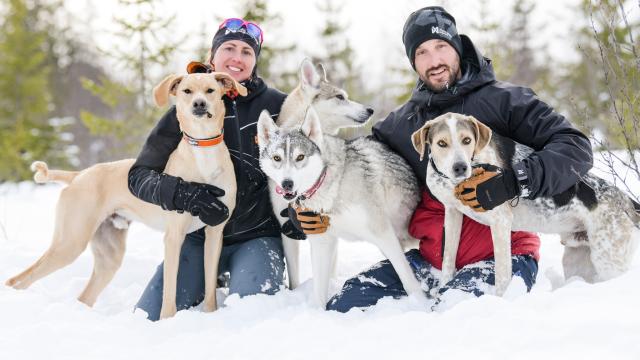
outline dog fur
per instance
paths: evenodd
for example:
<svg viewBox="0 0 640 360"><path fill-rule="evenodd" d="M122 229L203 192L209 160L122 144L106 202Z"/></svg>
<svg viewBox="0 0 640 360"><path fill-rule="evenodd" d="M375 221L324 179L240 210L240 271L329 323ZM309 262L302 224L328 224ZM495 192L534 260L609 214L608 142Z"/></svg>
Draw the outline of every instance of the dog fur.
<svg viewBox="0 0 640 360"><path fill-rule="evenodd" d="M412 142L417 152L423 156L427 147L432 160L427 168L426 183L432 194L445 205L445 243L441 284L448 282L455 272L455 262L460 235L463 214L481 223L491 227L495 258L496 294L503 295L512 277L510 232L519 230L546 233L559 233L565 247L563 261L565 277L580 276L589 281L600 281L610 279L628 270L636 245L632 237L632 231L639 220L631 200L618 188L591 174L587 174L573 187L562 193L552 197L543 197L532 200L521 198L513 202L508 202L484 213L479 213L464 205L454 197L455 185L471 175L473 165L484 163L508 168L531 153L532 149L495 134L485 125L471 116L453 113L447 113L429 121L412 135Z"/></svg>
<svg viewBox="0 0 640 360"><path fill-rule="evenodd" d="M57 207L53 240L48 250L29 268L8 280L6 284L17 289L25 289L39 279L73 262L90 242L94 257L94 269L88 284L78 299L89 306L93 305L101 292L109 283L120 266L124 255L128 221L137 220L164 232L164 282L161 318L172 317L176 312L176 284L180 251L186 234L204 226L199 219L186 212L163 211L161 207L142 201L130 193L127 183L128 172L136 159L118 161L98 164L78 172L51 170L42 161L33 164L36 182L60 181L69 185L61 191ZM234 89L246 96L246 89L225 73L172 75L164 79L154 90L154 98L158 106L167 105L169 94L176 97L177 117L182 131L195 138L210 138L221 133L224 122L225 107L221 97L229 90ZM220 199L232 213L236 199L236 184L234 170L227 147L222 143L212 147L195 147L182 140L170 157L165 169L166 174L181 177L185 180L214 184L226 191ZM222 245L224 222L214 227L205 226L205 296L203 309L207 312L216 310L216 284L218 263ZM206 115L195 111L196 102L206 103Z"/></svg>
<svg viewBox="0 0 640 360"><path fill-rule="evenodd" d="M405 257L401 241L414 246L416 241L408 233L408 223L419 199L419 188L413 171L403 159L383 144L367 138L360 138L348 141L323 133L321 123L312 105L307 112L307 117L301 128L288 129L279 127L271 121L269 114L263 111L258 122L261 168L277 184L289 183L287 201L295 201L298 205L329 216L332 222L325 234L307 235L310 243L313 278L313 304L323 308L328 298L329 281L335 265L337 238L358 239L375 244L394 266L408 294L424 299L424 294ZM313 195L305 198L300 196L317 183L326 168L326 175Z"/></svg>
<svg viewBox="0 0 640 360"><path fill-rule="evenodd" d="M313 107L321 119L321 127L324 134L337 135L339 128L360 126L366 122L373 113L373 109L367 107L359 103L349 100L346 91L335 86L328 82L324 67L320 63L316 68L309 59L304 59L300 65L298 86L288 95L282 107L276 123L283 128L299 128L309 107ZM286 259L289 283L291 290L299 285L299 241L291 239L283 235L283 246ZM280 216L280 211L288 207L289 201L278 195L275 191L277 184L270 179L269 183L272 205L275 213L281 225L288 219Z"/></svg>

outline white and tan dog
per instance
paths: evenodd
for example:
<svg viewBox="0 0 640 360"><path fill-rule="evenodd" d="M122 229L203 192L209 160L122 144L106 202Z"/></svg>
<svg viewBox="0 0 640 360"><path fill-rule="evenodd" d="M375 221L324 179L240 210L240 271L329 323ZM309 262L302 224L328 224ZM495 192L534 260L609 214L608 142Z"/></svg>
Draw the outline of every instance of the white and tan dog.
<svg viewBox="0 0 640 360"><path fill-rule="evenodd" d="M446 284L454 275L463 214L481 223L491 227L495 259L496 294L503 295L512 277L511 247L511 231L529 231L545 233L559 233L565 246L563 261L565 277L577 275L588 281L607 280L628 270L636 246L631 234L639 219L631 200L618 188L591 174L587 174L573 187L561 194L551 197L543 197L532 200L521 198L515 203L506 203L486 212L477 212L462 204L454 195L455 186L471 175L473 166L477 164L490 164L507 169L531 153L532 149L495 134L485 125L473 117L454 113L447 113L429 121L412 135L412 142L417 152L423 157L427 147L431 151L426 176L426 183L432 193L445 207L445 245L443 259L441 284Z"/></svg>
<svg viewBox="0 0 640 360"><path fill-rule="evenodd" d="M37 162L33 164L36 182L60 181L70 184L61 191L57 207L53 240L48 250L29 268L8 280L6 285L23 290L39 279L73 262L91 242L94 258L94 269L88 284L78 299L89 306L93 305L99 295L111 280L121 264L124 254L128 220L137 220L164 232L164 282L161 318L172 317L176 312L176 285L180 251L186 234L204 226L200 220L188 213L164 211L161 207L143 201L130 194L127 183L128 172L135 160L129 159L99 164L78 172L48 170L45 163ZM211 139L210 147L195 146L186 140L181 142L171 155L165 169L165 173L191 181L213 184L224 190L226 194L219 199L233 212L236 199L236 184L234 168L227 148L222 140L225 109L222 97L227 91L235 89L242 95L246 95L246 89L226 73L172 75L163 80L154 90L154 98L158 106L166 106L170 94L175 96L178 121L182 132L194 139ZM205 226L205 288L204 311L210 312L216 309L216 284L218 263L222 245L222 232L226 221L216 226Z"/></svg>

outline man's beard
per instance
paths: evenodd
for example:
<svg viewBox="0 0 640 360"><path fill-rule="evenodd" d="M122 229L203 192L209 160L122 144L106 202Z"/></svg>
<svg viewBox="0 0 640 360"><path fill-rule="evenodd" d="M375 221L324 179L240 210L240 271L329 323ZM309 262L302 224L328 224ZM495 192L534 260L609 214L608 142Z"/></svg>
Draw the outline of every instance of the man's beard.
<svg viewBox="0 0 640 360"><path fill-rule="evenodd" d="M455 84L457 80L459 71L458 67L453 68L446 65L442 65L434 68L428 69L425 73L422 80L424 84L428 89L434 93L439 93L445 91ZM449 78L445 82L441 83L440 82L436 83L430 82L428 74L432 71L439 68L443 67L444 66L449 73Z"/></svg>

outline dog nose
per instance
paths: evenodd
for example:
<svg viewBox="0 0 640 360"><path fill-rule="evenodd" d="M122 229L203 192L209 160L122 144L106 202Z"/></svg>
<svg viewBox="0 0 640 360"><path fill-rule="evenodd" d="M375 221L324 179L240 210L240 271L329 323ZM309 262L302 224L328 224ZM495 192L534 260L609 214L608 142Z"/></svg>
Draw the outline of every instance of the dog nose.
<svg viewBox="0 0 640 360"><path fill-rule="evenodd" d="M374 109L372 108L367 108L366 110L370 116L374 113Z"/></svg>
<svg viewBox="0 0 640 360"><path fill-rule="evenodd" d="M197 99L192 103L194 110L206 110L207 104L205 100L199 99Z"/></svg>
<svg viewBox="0 0 640 360"><path fill-rule="evenodd" d="M282 183L282 188L286 191L291 191L293 188L294 182L290 179L284 179Z"/></svg>
<svg viewBox="0 0 640 360"><path fill-rule="evenodd" d="M454 175L457 177L461 177L461 176L465 175L466 172L468 167L467 168L467 164L463 162L456 162L458 163L454 163L453 168Z"/></svg>

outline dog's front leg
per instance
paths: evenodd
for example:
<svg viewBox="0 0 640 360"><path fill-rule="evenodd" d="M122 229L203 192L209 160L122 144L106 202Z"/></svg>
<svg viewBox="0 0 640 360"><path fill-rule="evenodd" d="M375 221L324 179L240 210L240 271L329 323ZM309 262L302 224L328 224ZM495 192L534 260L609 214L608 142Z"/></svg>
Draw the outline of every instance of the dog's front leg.
<svg viewBox="0 0 640 360"><path fill-rule="evenodd" d="M376 237L371 238L371 242L375 243L386 258L389 260L397 274L404 288L408 295L420 300L425 300L425 294L410 265L403 251L401 243L393 231L390 231L391 225L389 224L388 230L376 233Z"/></svg>
<svg viewBox="0 0 640 360"><path fill-rule="evenodd" d="M445 286L454 276L456 269L456 261L462 226L463 214L453 207L445 207L444 232L444 246L442 268L442 272L440 286Z"/></svg>
<svg viewBox="0 0 640 360"><path fill-rule="evenodd" d="M312 267L313 283L313 292L312 305L324 309L328 298L329 283L334 268L337 255L337 239L333 236L326 233L321 235L309 235L308 238L310 245Z"/></svg>
<svg viewBox="0 0 640 360"><path fill-rule="evenodd" d="M177 311L176 306L176 298L177 278L181 248L185 238L187 226L186 220L191 221L190 214L188 219L184 219L188 216L182 214L171 214L167 217L168 221L167 228L164 238L165 250L164 248L163 285L163 294L162 305L160 315L160 319L173 317Z"/></svg>
<svg viewBox="0 0 640 360"><path fill-rule="evenodd" d="M491 231L494 249L495 269L495 277L496 295L502 296L506 290L510 282L512 275L511 246L511 228L513 216L508 204L499 207L493 211L492 217L495 221L491 225Z"/></svg>
<svg viewBox="0 0 640 360"><path fill-rule="evenodd" d="M286 260L287 271L289 282L289 289L296 289L299 285L299 247L300 241L292 239L282 234L283 247Z"/></svg>
<svg viewBox="0 0 640 360"><path fill-rule="evenodd" d="M294 289L298 287L300 283L299 276L299 251L300 244L299 240L295 240L283 235L282 236L283 248L286 261L286 267L289 284L289 289ZM289 203L276 193L275 189L276 185L273 180L269 179L270 197L274 212L281 226L289 219L280 215L281 211L289 206Z"/></svg>
<svg viewBox="0 0 640 360"><path fill-rule="evenodd" d="M203 306L203 312L211 312L215 311L217 307L216 289L219 261L223 243L223 229L226 222L224 223L213 227L208 225L205 229L204 261L205 283L205 294Z"/></svg>

